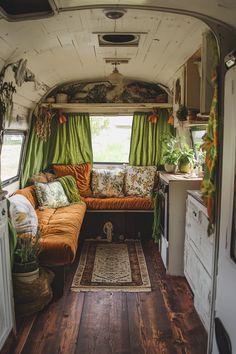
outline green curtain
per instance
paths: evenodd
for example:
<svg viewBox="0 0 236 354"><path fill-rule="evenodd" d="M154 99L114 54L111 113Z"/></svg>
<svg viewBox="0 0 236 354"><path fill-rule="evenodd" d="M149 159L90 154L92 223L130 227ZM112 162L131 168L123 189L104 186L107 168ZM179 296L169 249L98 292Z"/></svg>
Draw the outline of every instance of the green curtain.
<svg viewBox="0 0 236 354"><path fill-rule="evenodd" d="M52 163L59 164L79 164L85 162L93 162L92 148L90 124L89 114L85 113L79 114L80 113L63 114L67 116L67 122L63 124L59 124L58 117L56 116L51 119L51 134L46 142L37 136L35 128L35 118L34 116L30 131L24 166L21 178L21 187L24 187L27 183L30 177L49 167Z"/></svg>
<svg viewBox="0 0 236 354"><path fill-rule="evenodd" d="M148 121L148 117L149 117L151 113L138 113L134 113L132 128L131 140L130 147L129 164L132 165L141 166L156 165L156 166L160 165L162 156L162 143L163 135L167 134L172 133L173 127L169 124L167 122L169 114L167 109L158 109L158 119L157 123L152 123Z"/></svg>

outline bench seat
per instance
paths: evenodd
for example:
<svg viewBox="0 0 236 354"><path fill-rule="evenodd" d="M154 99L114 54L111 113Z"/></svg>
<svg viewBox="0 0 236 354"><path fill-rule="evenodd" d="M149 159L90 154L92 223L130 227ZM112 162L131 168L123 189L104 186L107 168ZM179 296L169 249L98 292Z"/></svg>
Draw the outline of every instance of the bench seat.
<svg viewBox="0 0 236 354"><path fill-rule="evenodd" d="M83 198L83 199L87 206L87 210L153 210L154 206L153 200L152 200L148 197L130 197L104 198L100 198L86 197L88 198Z"/></svg>

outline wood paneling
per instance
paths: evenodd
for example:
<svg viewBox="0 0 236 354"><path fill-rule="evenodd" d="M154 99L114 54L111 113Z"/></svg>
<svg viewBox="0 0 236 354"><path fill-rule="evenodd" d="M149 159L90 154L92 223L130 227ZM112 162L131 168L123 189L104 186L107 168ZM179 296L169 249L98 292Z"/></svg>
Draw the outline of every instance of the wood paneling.
<svg viewBox="0 0 236 354"><path fill-rule="evenodd" d="M192 294L184 278L166 276L162 262L156 246L152 241L145 241L143 246L152 285L152 293L122 293L102 292L74 293L70 291L70 286L77 263L73 265L68 274L64 296L58 300L53 302L46 308L38 314L28 336L30 325L23 321L19 327L18 343L11 347L11 354L28 354L32 353L41 354L58 353L95 354L154 354L165 353L169 354L180 353L202 354L206 353L207 335L194 309L193 304ZM23 349L19 351L23 344Z"/></svg>

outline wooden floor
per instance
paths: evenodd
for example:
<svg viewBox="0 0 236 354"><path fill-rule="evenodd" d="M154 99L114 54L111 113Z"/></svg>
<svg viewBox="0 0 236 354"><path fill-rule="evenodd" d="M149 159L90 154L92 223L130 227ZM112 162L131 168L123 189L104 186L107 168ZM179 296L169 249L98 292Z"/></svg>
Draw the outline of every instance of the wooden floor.
<svg viewBox="0 0 236 354"><path fill-rule="evenodd" d="M67 277L65 293L61 299L53 302L39 314L24 320L19 326L17 339L7 351L11 354L41 354L54 354L58 353L73 354L88 354L92 353L103 354L127 354L182 353L202 354L206 353L207 335L194 309L192 295L184 279L180 277L167 277L155 245L150 241L143 245L153 290L149 293L113 293L109 292L87 293L76 293L69 290L76 265L75 263Z"/></svg>

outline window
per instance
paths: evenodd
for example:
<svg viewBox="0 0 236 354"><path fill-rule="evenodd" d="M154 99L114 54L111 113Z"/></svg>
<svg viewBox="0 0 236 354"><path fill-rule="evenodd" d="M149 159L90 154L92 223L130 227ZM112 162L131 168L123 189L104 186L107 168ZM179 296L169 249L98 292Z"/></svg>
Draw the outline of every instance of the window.
<svg viewBox="0 0 236 354"><path fill-rule="evenodd" d="M191 137L195 154L196 159L199 165L200 165L204 164L205 158L205 156L201 148L202 143L203 145L203 141L202 139L204 135L206 132L206 126L202 127L197 127L191 128Z"/></svg>
<svg viewBox="0 0 236 354"><path fill-rule="evenodd" d="M130 142L131 134L132 122L133 116L94 116L90 116L91 129L94 163L127 163L129 159Z"/></svg>
<svg viewBox="0 0 236 354"><path fill-rule="evenodd" d="M9 131L5 131L3 137L3 142L1 154L1 180L3 184L7 184L7 182L11 182L18 179L19 175L21 158L22 156L22 151L25 135L23 132Z"/></svg>

